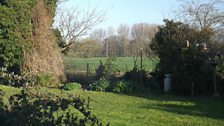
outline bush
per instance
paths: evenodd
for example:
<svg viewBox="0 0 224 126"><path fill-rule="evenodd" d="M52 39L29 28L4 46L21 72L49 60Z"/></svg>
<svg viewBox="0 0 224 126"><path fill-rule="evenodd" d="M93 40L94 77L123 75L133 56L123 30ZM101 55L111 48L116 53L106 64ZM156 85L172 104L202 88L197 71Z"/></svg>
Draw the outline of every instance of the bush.
<svg viewBox="0 0 224 126"><path fill-rule="evenodd" d="M32 88L26 88L21 91L21 93L13 95L8 99L6 98L5 93L0 90L0 125L9 126L29 126L33 125L38 126L56 126L67 125L84 126L88 125L95 126L101 126L103 125L96 116L92 115L91 111L89 111L88 106L89 103L86 103L85 100L79 97L71 96L67 99L59 97L52 93L41 93L37 90ZM76 110L84 116L80 116L69 110L72 109ZM8 104L4 104L3 99L7 100Z"/></svg>
<svg viewBox="0 0 224 126"><path fill-rule="evenodd" d="M16 87L28 86L29 84L30 86L35 84L36 80L32 75L24 73L20 75L13 73L15 72L10 72L6 69L8 68L0 68L0 83L5 84L3 85L8 85Z"/></svg>
<svg viewBox="0 0 224 126"><path fill-rule="evenodd" d="M118 93L129 93L133 91L133 90L128 81L122 80L117 82L114 84L114 89L111 91Z"/></svg>
<svg viewBox="0 0 224 126"><path fill-rule="evenodd" d="M109 57L105 60L107 61L104 63L101 61L100 60L100 64L96 70L96 79L98 79L104 76L104 77L109 78L113 77L115 74L117 70L118 72L116 62L116 58L114 57Z"/></svg>
<svg viewBox="0 0 224 126"><path fill-rule="evenodd" d="M121 81L118 81L114 83L112 91L118 93L130 93L143 91L143 85L140 83L133 81L119 80Z"/></svg>
<svg viewBox="0 0 224 126"><path fill-rule="evenodd" d="M142 81L146 81L148 79L148 75L150 75L146 72L148 71L142 70L137 69L139 68L134 67L131 71L127 71L124 76L124 77L126 80L137 81L141 81L142 78Z"/></svg>
<svg viewBox="0 0 224 126"><path fill-rule="evenodd" d="M127 71L123 77L123 79L130 81L141 83L143 87L144 86L146 88L150 88L150 87L152 84L152 75L146 71L144 70L139 70L138 68L134 67L131 71Z"/></svg>
<svg viewBox="0 0 224 126"><path fill-rule="evenodd" d="M109 87L110 83L105 77L101 77L100 79L91 84L90 85L90 89L94 91L107 91L108 87Z"/></svg>
<svg viewBox="0 0 224 126"><path fill-rule="evenodd" d="M217 75L222 79L224 79L224 57L222 57L218 63L216 67Z"/></svg>
<svg viewBox="0 0 224 126"><path fill-rule="evenodd" d="M212 88L212 75L214 72L214 70L209 63L213 56L212 50L216 50L214 45L211 46L211 33L206 31L207 29L200 30L194 29L183 23L166 20L164 20L166 26L160 26L158 31L150 46L152 50L154 50L160 59L156 70L160 75L164 75L168 73L172 75L172 92L176 94L186 95L190 95L194 92L194 95L208 95L213 93ZM204 43L211 47L209 50L204 50ZM186 40L190 40L189 41L190 46L186 47ZM208 32L205 36L204 32ZM193 89L192 87L193 84Z"/></svg>
<svg viewBox="0 0 224 126"><path fill-rule="evenodd" d="M105 67L103 63L102 62L101 60L100 63L100 64L96 70L96 79L100 79L103 75L104 76Z"/></svg>
<svg viewBox="0 0 224 126"><path fill-rule="evenodd" d="M26 2L22 1L8 0L1 0L0 5L0 29L1 27L0 36L1 39L0 44L0 67L6 67L9 72L13 72L18 75L21 71L21 65L23 65L24 59L24 54L29 52L30 51L32 30L33 30L34 24L31 20L32 16L32 11L34 10L30 9L35 5L36 1L37 0L26 0Z"/></svg>
<svg viewBox="0 0 224 126"><path fill-rule="evenodd" d="M36 83L41 86L50 87L54 87L56 82L57 82L56 78L51 74L47 74L41 73L43 74L38 74L36 77ZM56 86L58 86L57 84Z"/></svg>
<svg viewBox="0 0 224 126"><path fill-rule="evenodd" d="M81 89L81 84L76 82L72 82L74 83L69 83L65 84L63 88L64 90L68 90L68 91Z"/></svg>

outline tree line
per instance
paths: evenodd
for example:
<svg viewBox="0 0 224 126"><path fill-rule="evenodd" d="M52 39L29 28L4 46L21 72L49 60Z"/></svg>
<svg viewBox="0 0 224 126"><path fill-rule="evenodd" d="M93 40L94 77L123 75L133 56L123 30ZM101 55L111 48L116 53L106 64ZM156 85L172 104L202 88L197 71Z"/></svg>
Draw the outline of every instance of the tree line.
<svg viewBox="0 0 224 126"><path fill-rule="evenodd" d="M69 49L67 53L69 55L81 57L89 57L110 56L118 56L122 57L131 56L136 56L140 54L141 51L144 56L148 56L149 53L150 55L151 50L149 46L150 45L155 34L158 30L158 25L154 24L142 23L137 23L139 24L135 24L131 27L125 24L121 24L117 29L112 28L114 27L110 27L107 29L96 29L91 32L89 37L87 37L83 39L79 39L70 43L74 43L69 47Z"/></svg>

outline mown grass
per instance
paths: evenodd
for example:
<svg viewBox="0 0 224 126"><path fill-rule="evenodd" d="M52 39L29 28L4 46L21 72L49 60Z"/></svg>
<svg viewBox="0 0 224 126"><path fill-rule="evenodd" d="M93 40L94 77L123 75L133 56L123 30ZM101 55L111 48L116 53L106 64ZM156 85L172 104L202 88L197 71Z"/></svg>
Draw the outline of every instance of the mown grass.
<svg viewBox="0 0 224 126"><path fill-rule="evenodd" d="M70 94L80 95L80 96L85 98L90 97L91 101L90 104L92 112L97 115L106 125L108 121L113 126L224 126L224 102L208 98L196 98L192 99L184 97L175 96L169 95L159 95L147 94L135 96L131 96L119 94L101 92L85 91L81 90L73 91L65 91L61 92L59 89L55 89L41 88L41 92L53 92L62 97L66 97ZM0 89L4 90L9 95L19 92L19 89L5 86L0 86Z"/></svg>
<svg viewBox="0 0 224 126"><path fill-rule="evenodd" d="M90 72L91 71L93 71L94 72L96 68L100 65L100 61L102 61L104 64L106 60L106 57L94 58L82 58L68 57L64 57L64 62L67 69L68 70L75 70L86 71L87 69L87 63L89 63ZM131 71L129 70L133 69L134 64L134 60L133 57L116 57L116 61L115 63L117 66L118 70L125 72L126 71ZM147 71L152 71L156 64L158 60L146 57L143 57L143 68ZM140 65L140 59L139 57L137 63L139 67Z"/></svg>

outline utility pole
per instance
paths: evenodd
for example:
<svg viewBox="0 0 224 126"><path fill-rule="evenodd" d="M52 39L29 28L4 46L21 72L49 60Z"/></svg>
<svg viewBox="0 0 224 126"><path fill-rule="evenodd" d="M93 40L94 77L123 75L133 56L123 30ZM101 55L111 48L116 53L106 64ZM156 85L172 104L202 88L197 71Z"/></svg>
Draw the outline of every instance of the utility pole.
<svg viewBox="0 0 224 126"><path fill-rule="evenodd" d="M106 39L106 57L108 57L108 56L109 50L108 52L109 48L108 39Z"/></svg>
<svg viewBox="0 0 224 126"><path fill-rule="evenodd" d="M142 78L143 64L143 51L142 53L143 49L141 46L140 51L140 71L141 69L140 74L140 81L142 84Z"/></svg>

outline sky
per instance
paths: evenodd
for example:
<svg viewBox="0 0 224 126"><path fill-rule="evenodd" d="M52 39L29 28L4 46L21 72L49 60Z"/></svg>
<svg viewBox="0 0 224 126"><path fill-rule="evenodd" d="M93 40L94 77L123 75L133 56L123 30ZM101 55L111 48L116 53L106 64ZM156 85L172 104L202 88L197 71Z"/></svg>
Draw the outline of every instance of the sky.
<svg viewBox="0 0 224 126"><path fill-rule="evenodd" d="M136 23L162 24L163 23L163 19L168 18L168 19L174 17L174 15L173 11L177 9L178 8L178 4L177 0L69 0L61 5L62 9L63 8L77 7L82 10L88 9L89 5L92 8L96 8L101 11L105 13L105 21L95 27L96 28L101 28L105 29L109 27L118 28L120 24L126 24L130 26L131 26Z"/></svg>

